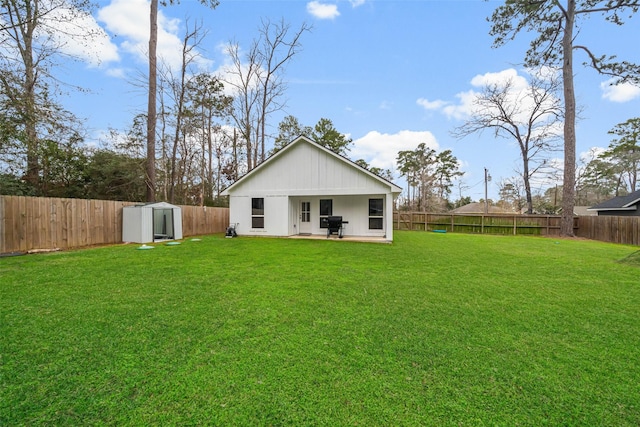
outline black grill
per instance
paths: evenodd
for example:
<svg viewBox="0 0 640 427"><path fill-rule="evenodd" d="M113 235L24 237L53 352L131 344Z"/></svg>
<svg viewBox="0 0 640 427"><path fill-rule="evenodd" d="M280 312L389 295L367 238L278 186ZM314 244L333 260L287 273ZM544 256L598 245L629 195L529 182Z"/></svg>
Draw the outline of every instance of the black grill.
<svg viewBox="0 0 640 427"><path fill-rule="evenodd" d="M343 224L348 224L348 221L343 221L342 216L329 216L327 219L327 239L330 235L334 234L338 235L339 239L343 237Z"/></svg>

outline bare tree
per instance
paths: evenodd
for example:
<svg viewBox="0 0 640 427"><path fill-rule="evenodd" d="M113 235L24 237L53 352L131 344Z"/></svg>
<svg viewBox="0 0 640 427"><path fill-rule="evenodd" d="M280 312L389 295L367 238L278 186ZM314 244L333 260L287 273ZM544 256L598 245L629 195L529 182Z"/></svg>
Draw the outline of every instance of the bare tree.
<svg viewBox="0 0 640 427"><path fill-rule="evenodd" d="M261 71L258 75L261 93L259 122L260 126L260 131L258 136L260 140L260 162L265 161L266 118L271 114L282 109L285 105L281 101L286 89L286 84L283 80L282 74L286 65L301 48L300 39L303 33L312 29L305 23L292 35L290 40L286 39L290 32L290 25L283 20L278 23L274 24L267 20L262 22L260 30L260 39L261 47L258 52L261 60Z"/></svg>
<svg viewBox="0 0 640 427"><path fill-rule="evenodd" d="M396 162L401 175L407 177L409 202L410 207L417 198L417 209L424 211L430 210L434 211L445 206L446 198L450 193L454 179L463 175L459 170L459 165L457 160L450 150L446 150L440 153L422 143L414 150L407 150L398 152ZM411 193L413 187L413 198Z"/></svg>
<svg viewBox="0 0 640 427"><path fill-rule="evenodd" d="M0 15L2 19L0 30L0 88L16 129L18 129L26 160L24 178L36 190L39 186L39 177L41 170L39 150L41 139L41 133L48 127L42 125L48 122L53 126L60 117L56 117L57 107L53 108L51 91L60 83L53 75L56 65L56 58L64 57L77 59L65 52L65 40L73 40L76 44L90 41L97 34L92 30L79 27L73 23L89 15L91 3L87 0L3 0L0 3Z"/></svg>
<svg viewBox="0 0 640 427"><path fill-rule="evenodd" d="M222 126L214 122L214 118L221 118L227 115L232 98L223 94L224 87L218 78L209 74L201 73L190 80L188 91L188 107L191 112L192 119L197 130L197 136L200 140L201 156L201 204L204 204L206 198L215 199L220 194L220 175L225 148L228 143L228 139L222 130ZM215 179L213 162L214 156L217 160Z"/></svg>
<svg viewBox="0 0 640 427"><path fill-rule="evenodd" d="M522 196L522 192L524 188L522 177L523 176L520 175L507 178L500 181L499 186L499 195L500 199L498 203L502 202L504 208L509 208L514 211L519 213L525 205L526 203Z"/></svg>
<svg viewBox="0 0 640 427"><path fill-rule="evenodd" d="M158 28L157 21L159 0L151 0L150 5L150 17L149 54L148 102L147 123L147 192L146 197L149 202L155 201L156 182L155 165L155 156L157 113L156 107L157 97L157 37ZM198 0L202 4L214 9L219 4L219 0ZM179 3L179 0L165 0L159 2L164 6Z"/></svg>
<svg viewBox="0 0 640 427"><path fill-rule="evenodd" d="M538 67L542 65L562 67L563 92L565 117L564 122L564 166L561 231L563 236L573 236L573 213L575 202L576 136L575 130L576 116L576 105L574 85L573 58L574 50L580 50L587 54L588 61L584 64L593 68L602 74L617 78L618 83L629 81L640 82L640 66L626 61L618 62L614 56L597 56L586 46L575 43L579 35L580 22L586 22L588 17L599 15L615 25L623 25L622 13L636 13L640 6L640 1L636 0L524 0L514 1L508 0L495 10L490 19L492 26L490 34L495 37L494 46L498 47L515 38L518 33L527 30L538 34L532 41L525 57L525 64L530 67Z"/></svg>
<svg viewBox="0 0 640 427"><path fill-rule="evenodd" d="M198 55L196 49L205 35L201 29L201 25L196 24L191 30L187 22L187 29L183 39L181 61L181 65L177 79L170 70L168 80L170 83L172 96L175 103L174 109L175 113L175 117L174 132L172 144L170 173L169 182L169 201L175 204L176 165L178 146L182 135L187 134L183 126L183 119L186 112L186 98L192 76L188 74L189 67L196 61Z"/></svg>
<svg viewBox="0 0 640 427"><path fill-rule="evenodd" d="M524 185L527 204L527 213L532 214L533 208L531 181L533 176L547 166L548 160L547 155L552 151L556 150L559 137L559 126L563 117L561 99L557 96L561 82L555 73L545 72L544 75L534 72L526 88L517 88L512 77L502 83L488 83L474 99L474 109L467 121L452 132L455 137L462 138L474 133L481 133L490 128L496 137L505 138L517 143L522 161L522 170L521 174Z"/></svg>
<svg viewBox="0 0 640 427"><path fill-rule="evenodd" d="M254 42L248 52L243 57L240 47L238 43L232 42L227 47L227 52L232 61L231 68L227 70L228 72L225 82L235 89L235 93L232 112L231 115L237 129L239 129L240 135L244 141L247 158L247 171L253 168L252 158L255 144L252 144L253 130L258 119L257 107L260 97L258 89L258 75L260 66L259 62L258 45Z"/></svg>
<svg viewBox="0 0 640 427"><path fill-rule="evenodd" d="M251 170L266 157L267 122L269 115L285 107L283 99L286 87L283 75L286 65L301 48L300 37L311 28L305 24L292 34L290 26L283 21L275 25L269 21L263 21L257 37L243 56L237 42L230 42L226 50L232 62L225 82L236 90L232 117L244 140L247 159L247 170Z"/></svg>

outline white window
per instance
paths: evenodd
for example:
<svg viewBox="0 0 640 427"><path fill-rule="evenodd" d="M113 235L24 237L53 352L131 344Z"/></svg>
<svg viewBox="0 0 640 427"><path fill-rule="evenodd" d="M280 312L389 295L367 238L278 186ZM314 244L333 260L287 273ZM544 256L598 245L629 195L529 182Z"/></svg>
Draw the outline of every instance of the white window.
<svg viewBox="0 0 640 427"><path fill-rule="evenodd" d="M251 220L252 228L264 228L264 198L252 198L252 209L251 216L252 214Z"/></svg>
<svg viewBox="0 0 640 427"><path fill-rule="evenodd" d="M383 205L384 207L383 199L369 199L369 229L376 230L383 230L383 211L384 213Z"/></svg>
<svg viewBox="0 0 640 427"><path fill-rule="evenodd" d="M320 199L320 228L328 228L328 217L333 215L332 212L332 199Z"/></svg>

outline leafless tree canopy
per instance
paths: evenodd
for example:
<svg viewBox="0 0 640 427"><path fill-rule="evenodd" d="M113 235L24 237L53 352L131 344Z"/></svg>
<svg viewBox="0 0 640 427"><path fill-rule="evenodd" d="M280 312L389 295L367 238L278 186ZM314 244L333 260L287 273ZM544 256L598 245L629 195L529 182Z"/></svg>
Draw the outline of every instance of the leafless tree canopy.
<svg viewBox="0 0 640 427"><path fill-rule="evenodd" d="M259 35L244 54L237 42L231 41L226 49L232 63L225 83L234 88L235 92L232 116L244 142L248 171L266 159L266 141L268 137L267 122L269 116L285 107L286 101L284 97L286 89L286 82L283 77L286 66L301 49L301 38L304 33L311 30L311 27L304 23L295 31L283 20L276 23L265 20L259 29Z"/></svg>
<svg viewBox="0 0 640 427"><path fill-rule="evenodd" d="M504 82L487 84L475 98L470 118L461 126L456 128L452 133L455 137L460 138L476 133L491 131L494 137L506 139L517 145L522 163L522 170L521 174L524 184L529 214L533 212L531 182L534 176L548 166L549 154L558 150L563 116L562 102L558 95L561 88L561 82L557 73L547 71L543 73L533 72L526 88L516 87L514 80L510 79Z"/></svg>

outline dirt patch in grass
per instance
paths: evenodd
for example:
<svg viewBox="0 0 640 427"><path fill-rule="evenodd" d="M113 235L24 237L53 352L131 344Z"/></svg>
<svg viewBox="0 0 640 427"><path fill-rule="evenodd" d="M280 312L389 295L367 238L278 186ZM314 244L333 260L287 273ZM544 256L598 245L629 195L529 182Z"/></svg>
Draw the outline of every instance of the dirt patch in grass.
<svg viewBox="0 0 640 427"><path fill-rule="evenodd" d="M620 260L619 262L623 264L634 266L640 268L640 250L639 250Z"/></svg>

